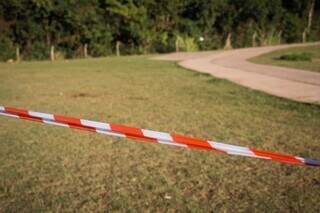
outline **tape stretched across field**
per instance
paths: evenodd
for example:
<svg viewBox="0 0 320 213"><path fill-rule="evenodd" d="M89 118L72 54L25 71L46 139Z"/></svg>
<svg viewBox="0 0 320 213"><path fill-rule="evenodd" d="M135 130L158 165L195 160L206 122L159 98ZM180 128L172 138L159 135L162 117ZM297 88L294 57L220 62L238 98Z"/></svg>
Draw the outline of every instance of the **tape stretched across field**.
<svg viewBox="0 0 320 213"><path fill-rule="evenodd" d="M137 128L114 124L105 123L57 115L31 111L27 110L0 106L0 115L40 122L47 124L56 125L64 127L73 128L119 137L125 137L148 142L171 145L188 148L193 148L217 152L221 153L251 157L277 161L279 162L299 165L320 166L320 160L316 160L294 156L284 154L265 151L239 146L232 145L211 141L172 134Z"/></svg>

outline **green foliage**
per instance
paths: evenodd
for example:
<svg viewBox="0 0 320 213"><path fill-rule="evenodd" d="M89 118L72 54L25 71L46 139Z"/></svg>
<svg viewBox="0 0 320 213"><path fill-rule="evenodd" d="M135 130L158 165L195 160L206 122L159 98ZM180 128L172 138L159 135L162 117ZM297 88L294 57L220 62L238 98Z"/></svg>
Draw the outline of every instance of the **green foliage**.
<svg viewBox="0 0 320 213"><path fill-rule="evenodd" d="M285 27L283 29L284 36L284 40L290 43L294 42L301 41L303 31L305 26L302 21L297 14L292 14L288 13L290 14L286 14L284 18L284 23Z"/></svg>
<svg viewBox="0 0 320 213"><path fill-rule="evenodd" d="M95 57L99 57L108 55L112 54L112 47L108 44L109 45L105 45L102 43L92 43L89 48L90 50L90 56Z"/></svg>
<svg viewBox="0 0 320 213"><path fill-rule="evenodd" d="M260 29L257 29L257 37L256 39L259 45L264 46L271 45L275 45L280 44L281 38L281 32L277 32L275 29L271 29L267 32L264 31Z"/></svg>
<svg viewBox="0 0 320 213"><path fill-rule="evenodd" d="M163 33L159 33L155 39L154 44L154 51L157 52L161 53L168 52L174 50L172 49L174 48L170 49L169 42L169 36L167 32L161 32Z"/></svg>
<svg viewBox="0 0 320 213"><path fill-rule="evenodd" d="M290 48L286 49L283 49L264 54L250 59L251 62L262 64L268 64L276 66L280 66L292 68L297 69L307 70L309 71L320 72L320 65L319 61L320 57L320 45L309 45L307 46ZM299 55L302 53L306 53L311 55L312 59L311 61L304 61L280 60L279 58L284 55L288 55L295 54Z"/></svg>
<svg viewBox="0 0 320 213"><path fill-rule="evenodd" d="M254 45L272 45L280 43L295 42L300 42L307 26L309 12L313 1L287 0L168 0L159 1L151 0L81 0L77 1L71 0L62 1L44 0L20 1L0 1L0 34L1 45L5 45L4 49L8 49L8 53L2 53L0 60L4 60L12 55L12 50L10 42L21 47L21 53L25 59L48 59L48 50L52 44L58 49L62 49L66 58L84 57L81 48L84 44L88 44L88 55L95 57L103 56L115 53L115 44L121 41L121 54L143 54L157 52L168 52L176 50L176 46L182 51L209 50L224 47L227 36L231 35L231 43L233 47L248 47ZM307 40L319 40L320 27L320 2L316 1L311 29L307 33ZM204 37L203 41L199 42L199 37Z"/></svg>
<svg viewBox="0 0 320 213"><path fill-rule="evenodd" d="M280 60L293 61L311 61L312 59L312 55L311 53L303 52L301 53L293 53L281 55L279 58Z"/></svg>
<svg viewBox="0 0 320 213"><path fill-rule="evenodd" d="M1 39L0 40L0 61L5 61L9 59L15 59L15 48L12 42L12 41L5 37Z"/></svg>
<svg viewBox="0 0 320 213"><path fill-rule="evenodd" d="M23 55L23 58L27 60L48 60L49 58L50 48L45 45L44 43L40 42L36 42L30 47L27 52L25 51Z"/></svg>
<svg viewBox="0 0 320 213"><path fill-rule="evenodd" d="M56 51L55 54L55 60L64 60L66 57L66 53L62 51Z"/></svg>
<svg viewBox="0 0 320 213"><path fill-rule="evenodd" d="M197 43L196 43L194 38L188 37L183 37L178 35L176 39L176 45L178 46L179 50L189 52L193 51L197 51L198 50L198 46Z"/></svg>

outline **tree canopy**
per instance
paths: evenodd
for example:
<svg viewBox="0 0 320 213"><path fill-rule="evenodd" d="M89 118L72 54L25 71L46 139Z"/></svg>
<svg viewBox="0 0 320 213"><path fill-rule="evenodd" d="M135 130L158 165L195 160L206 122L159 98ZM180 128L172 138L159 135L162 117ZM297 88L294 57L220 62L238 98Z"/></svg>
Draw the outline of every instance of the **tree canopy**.
<svg viewBox="0 0 320 213"><path fill-rule="evenodd" d="M0 2L0 61L15 57L16 48L20 49L23 59L49 59L50 47L54 46L59 57L68 58L83 57L85 52L94 57L115 54L117 43L121 54L138 54L160 52L218 49L228 46L233 48L319 40L320 36L320 0L178 0L65 0L61 1L55 0L9 0Z"/></svg>

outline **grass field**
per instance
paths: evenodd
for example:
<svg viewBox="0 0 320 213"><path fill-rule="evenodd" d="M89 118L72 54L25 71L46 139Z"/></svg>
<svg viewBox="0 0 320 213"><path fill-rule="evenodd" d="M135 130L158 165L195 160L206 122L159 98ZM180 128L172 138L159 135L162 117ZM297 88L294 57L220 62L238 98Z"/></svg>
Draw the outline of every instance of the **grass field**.
<svg viewBox="0 0 320 213"><path fill-rule="evenodd" d="M286 67L293 68L302 69L311 71L320 72L320 45L316 45L312 46L302 47L297 47L280 50L258 56L251 59L249 61L256 63L263 64L267 64ZM295 61L279 60L280 56L287 54L295 54L298 53L311 53L312 55L312 60L311 62L307 61Z"/></svg>
<svg viewBox="0 0 320 213"><path fill-rule="evenodd" d="M4 117L0 117L0 212L7 211L17 212L26 211L102 211L163 212L169 210L173 212L214 212L218 211L231 212L320 212L320 168L302 167L249 158L223 155L202 151L189 150L163 145L144 143L126 139L119 139L95 134ZM250 146L262 149L320 159L320 106L293 102L241 87L227 81L179 68L175 63L150 60L144 56L127 57L49 62L25 62L18 64L0 64L0 105L25 108L33 110L89 119L110 122L216 140L238 145Z"/></svg>

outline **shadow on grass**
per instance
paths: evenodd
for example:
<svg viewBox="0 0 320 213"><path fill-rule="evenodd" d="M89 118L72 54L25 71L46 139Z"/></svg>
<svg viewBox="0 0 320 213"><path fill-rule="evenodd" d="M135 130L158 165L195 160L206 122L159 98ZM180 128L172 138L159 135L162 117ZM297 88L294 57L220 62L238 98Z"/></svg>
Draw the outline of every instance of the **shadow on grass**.
<svg viewBox="0 0 320 213"><path fill-rule="evenodd" d="M191 72L195 72L192 74L196 77L212 77L209 73L205 73L193 71Z"/></svg>

